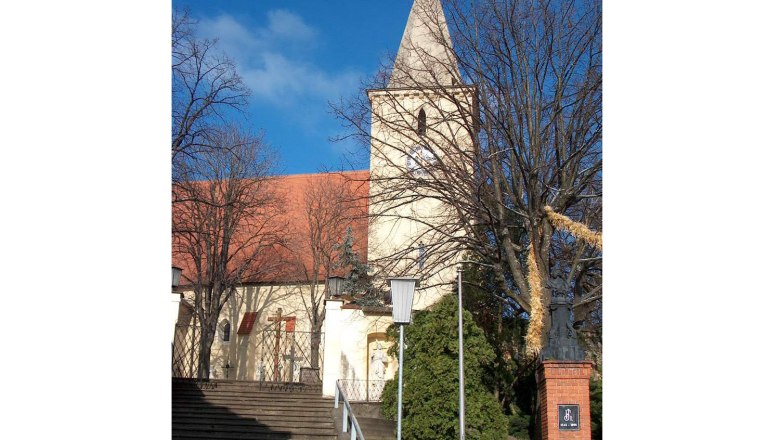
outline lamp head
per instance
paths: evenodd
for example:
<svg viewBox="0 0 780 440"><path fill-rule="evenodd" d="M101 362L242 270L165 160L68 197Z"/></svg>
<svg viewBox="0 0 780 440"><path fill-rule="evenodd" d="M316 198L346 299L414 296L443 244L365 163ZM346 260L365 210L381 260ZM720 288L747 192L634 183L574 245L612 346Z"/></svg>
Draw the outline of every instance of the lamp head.
<svg viewBox="0 0 780 440"><path fill-rule="evenodd" d="M394 323L403 325L410 323L414 291L418 283L417 278L391 278L387 281L390 283L392 298L392 310Z"/></svg>

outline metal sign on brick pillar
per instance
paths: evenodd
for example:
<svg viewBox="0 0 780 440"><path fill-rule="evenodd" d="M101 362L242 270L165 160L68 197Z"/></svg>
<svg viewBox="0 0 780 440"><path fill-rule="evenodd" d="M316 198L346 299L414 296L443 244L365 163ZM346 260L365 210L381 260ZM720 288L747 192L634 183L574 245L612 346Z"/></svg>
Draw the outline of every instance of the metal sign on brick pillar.
<svg viewBox="0 0 780 440"><path fill-rule="evenodd" d="M579 410L579 405L574 404L572 405L558 404L558 429L564 431L577 431L580 429Z"/></svg>

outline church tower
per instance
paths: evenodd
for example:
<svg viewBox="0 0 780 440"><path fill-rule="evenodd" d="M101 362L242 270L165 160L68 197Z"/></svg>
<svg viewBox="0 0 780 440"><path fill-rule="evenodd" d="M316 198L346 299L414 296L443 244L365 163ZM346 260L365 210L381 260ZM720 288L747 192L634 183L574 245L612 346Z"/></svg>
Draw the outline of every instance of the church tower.
<svg viewBox="0 0 780 440"><path fill-rule="evenodd" d="M443 295L452 292L452 283L456 278L456 262L462 258L451 237L462 234L461 221L455 215L450 204L436 190L447 184L447 173L455 167L464 167L464 152L471 150L471 116L475 98L473 87L463 85L448 27L440 0L414 0L393 68L385 88L369 90L368 95L371 104L370 215L368 253L369 262L380 279L392 276L411 276L421 280L415 298L414 309L422 309L436 303Z"/></svg>

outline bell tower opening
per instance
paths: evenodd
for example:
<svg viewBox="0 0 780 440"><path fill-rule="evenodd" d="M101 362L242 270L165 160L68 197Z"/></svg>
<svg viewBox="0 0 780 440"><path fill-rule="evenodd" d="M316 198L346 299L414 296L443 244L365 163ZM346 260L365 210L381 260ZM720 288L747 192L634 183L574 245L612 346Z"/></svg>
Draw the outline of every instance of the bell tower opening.
<svg viewBox="0 0 780 440"><path fill-rule="evenodd" d="M427 129L427 125L426 114L424 109L420 109L417 119L417 134L422 136L426 134Z"/></svg>

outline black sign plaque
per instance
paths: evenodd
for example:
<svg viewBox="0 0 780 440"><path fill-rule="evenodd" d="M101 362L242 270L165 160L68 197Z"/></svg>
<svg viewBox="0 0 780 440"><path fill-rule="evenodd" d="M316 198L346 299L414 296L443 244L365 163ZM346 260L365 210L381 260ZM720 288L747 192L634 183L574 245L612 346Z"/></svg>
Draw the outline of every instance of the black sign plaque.
<svg viewBox="0 0 780 440"><path fill-rule="evenodd" d="M570 404L568 405L558 405L558 426L560 431L577 431L580 429L579 412L579 405L574 405Z"/></svg>

